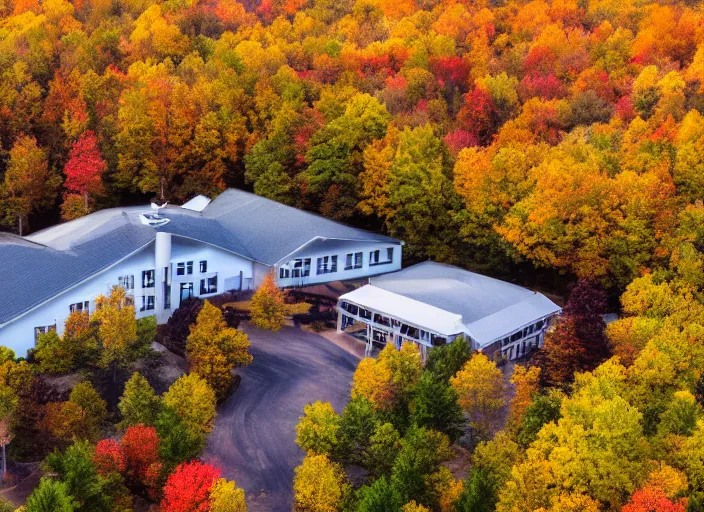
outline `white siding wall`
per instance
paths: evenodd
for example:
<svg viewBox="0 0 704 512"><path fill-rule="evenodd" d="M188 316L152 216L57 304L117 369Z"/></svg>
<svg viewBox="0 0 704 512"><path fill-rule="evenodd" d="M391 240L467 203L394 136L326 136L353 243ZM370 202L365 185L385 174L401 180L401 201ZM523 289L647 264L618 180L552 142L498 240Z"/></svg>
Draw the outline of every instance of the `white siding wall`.
<svg viewBox="0 0 704 512"><path fill-rule="evenodd" d="M102 294L108 294L112 287L118 284L118 277L128 274L134 274L135 290L141 285L141 271L154 268L154 251L152 243L140 251L108 270L86 281L69 291L53 299L31 312L8 324L0 329L0 345L6 346L14 350L17 356L25 356L28 350L34 347L34 327L56 325L59 334L63 333L64 323L70 312L68 305L79 302L90 301L90 312L95 310L95 298Z"/></svg>
<svg viewBox="0 0 704 512"><path fill-rule="evenodd" d="M200 279L217 276L217 293L226 292L225 279L240 276L241 271L246 284L252 281L253 274L253 263L247 259L209 245L176 236L172 236L171 252L171 309L164 311L163 304L156 303L154 310L140 311L143 296L156 295L157 288L164 286L157 271L155 278L155 287L142 289L142 271L155 269L154 244L150 244L142 250L106 271L84 282L73 289L60 295L31 312L0 328L0 344L13 349L18 356L25 356L28 350L35 346L34 328L55 325L59 334L63 333L65 320L70 313L69 304L90 301L90 312L95 310L95 298L102 294L108 294L113 286L118 285L118 278L125 275L134 275L134 287L133 294L137 318L158 314L159 323L164 322L179 305L180 282L192 282L194 296L200 296ZM176 266L179 261L193 261L193 275L176 276ZM200 260L207 260L207 273L201 274L199 265ZM202 297L207 297L215 294L207 294Z"/></svg>
<svg viewBox="0 0 704 512"><path fill-rule="evenodd" d="M400 270L402 262L402 246L398 244L384 243L375 244L366 242L361 243L352 241L336 241L329 250L316 244L315 249L308 250L304 247L290 257L290 267L293 268L293 260L297 258L311 258L310 276L298 278L280 278L280 268L276 267L276 276L280 287L303 286L341 280L352 280ZM317 274L317 259L320 257L337 255L337 272ZM393 258L390 263L377 265L370 265L370 251L380 250L381 261L385 261L387 248L393 248ZM362 252L362 268L345 270L346 254L353 253Z"/></svg>

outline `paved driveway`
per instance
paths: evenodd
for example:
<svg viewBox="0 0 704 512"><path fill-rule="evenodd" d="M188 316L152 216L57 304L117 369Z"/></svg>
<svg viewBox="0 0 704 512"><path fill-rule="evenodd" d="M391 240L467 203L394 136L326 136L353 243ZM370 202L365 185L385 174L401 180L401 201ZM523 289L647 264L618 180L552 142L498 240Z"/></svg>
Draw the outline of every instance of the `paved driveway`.
<svg viewBox="0 0 704 512"><path fill-rule="evenodd" d="M350 384L358 359L322 337L291 327L285 327L276 334L247 325L244 329L249 334L254 362L248 367L237 370L242 378L239 389L220 406L214 430L209 437L204 459L220 467L224 477L235 480L246 492L249 512L290 511L293 503L292 494L293 471L305 455L295 443L295 427L305 404L317 400L330 401L337 412L341 412L349 397Z"/></svg>

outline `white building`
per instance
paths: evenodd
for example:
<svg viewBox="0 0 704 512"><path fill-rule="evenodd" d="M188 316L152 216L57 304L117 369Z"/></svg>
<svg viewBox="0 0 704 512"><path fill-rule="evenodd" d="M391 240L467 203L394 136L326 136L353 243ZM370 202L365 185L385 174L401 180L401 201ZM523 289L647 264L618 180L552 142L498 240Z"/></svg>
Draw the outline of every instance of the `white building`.
<svg viewBox="0 0 704 512"><path fill-rule="evenodd" d="M357 331L362 326L368 352L376 344L394 343L399 347L404 340L418 343L424 356L429 347L441 345L463 334L470 342L472 349L481 350L491 356L499 354L511 360L524 355L532 348L542 346L544 334L552 317L560 313L561 308L541 294L516 285L447 265L431 262L424 262L393 273L370 278L370 283L340 297L338 303L338 330Z"/></svg>
<svg viewBox="0 0 704 512"><path fill-rule="evenodd" d="M190 297L208 297L227 291L254 288L272 271L281 287L298 286L365 277L401 269L402 243L397 240L351 227L243 191L229 189L213 200L198 196L182 206L168 206L157 213L150 206L107 209L24 237L0 233L0 269L7 292L0 295L0 343L23 355L34 346L37 335L52 329L62 333L65 319L72 310L93 312L96 296L108 294L113 286L121 285L133 299L138 318L155 314L159 323L164 323L182 301Z"/></svg>

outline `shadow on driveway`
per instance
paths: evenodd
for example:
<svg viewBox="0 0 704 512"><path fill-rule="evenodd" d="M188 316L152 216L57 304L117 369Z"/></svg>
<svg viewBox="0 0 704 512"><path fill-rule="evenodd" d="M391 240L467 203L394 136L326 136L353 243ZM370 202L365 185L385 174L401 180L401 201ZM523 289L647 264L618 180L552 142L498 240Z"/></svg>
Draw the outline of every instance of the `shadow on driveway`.
<svg viewBox="0 0 704 512"><path fill-rule="evenodd" d="M295 444L295 428L306 404L317 400L330 401L337 412L341 412L349 399L350 384L358 359L322 337L288 326L275 333L247 325L242 328L249 335L252 345L250 351L254 358L252 365L237 370L242 379L238 390L219 407L214 429L209 438L203 459L221 468L223 477L234 480L247 493L247 504L249 512L270 511L291 511L293 502L292 485L294 469L301 461L305 453Z"/></svg>

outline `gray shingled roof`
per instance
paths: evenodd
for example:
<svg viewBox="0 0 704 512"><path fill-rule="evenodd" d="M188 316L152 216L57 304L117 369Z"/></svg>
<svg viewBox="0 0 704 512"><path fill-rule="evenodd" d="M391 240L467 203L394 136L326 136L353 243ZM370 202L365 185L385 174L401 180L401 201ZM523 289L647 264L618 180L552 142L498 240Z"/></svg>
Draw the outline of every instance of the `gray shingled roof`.
<svg viewBox="0 0 704 512"><path fill-rule="evenodd" d="M3 266L4 286L13 293L0 295L0 321L1 325L112 265L153 241L156 231L162 231L212 244L252 260L271 266L303 245L318 237L401 243L394 239L355 228L242 191L231 189L222 193L201 212L170 205L160 213L170 219L169 223L156 229L142 224L139 218L140 213L153 213L149 206L106 209L72 221L45 229L26 237L0 233L0 260Z"/></svg>
<svg viewBox="0 0 704 512"><path fill-rule="evenodd" d="M255 260L268 265L274 265L306 243L316 237L337 238L356 240L400 243L398 240L342 224L323 217L276 202L250 193L235 189L229 189L213 200L203 211L203 216L216 219L232 233L236 233L237 237L248 249Z"/></svg>

